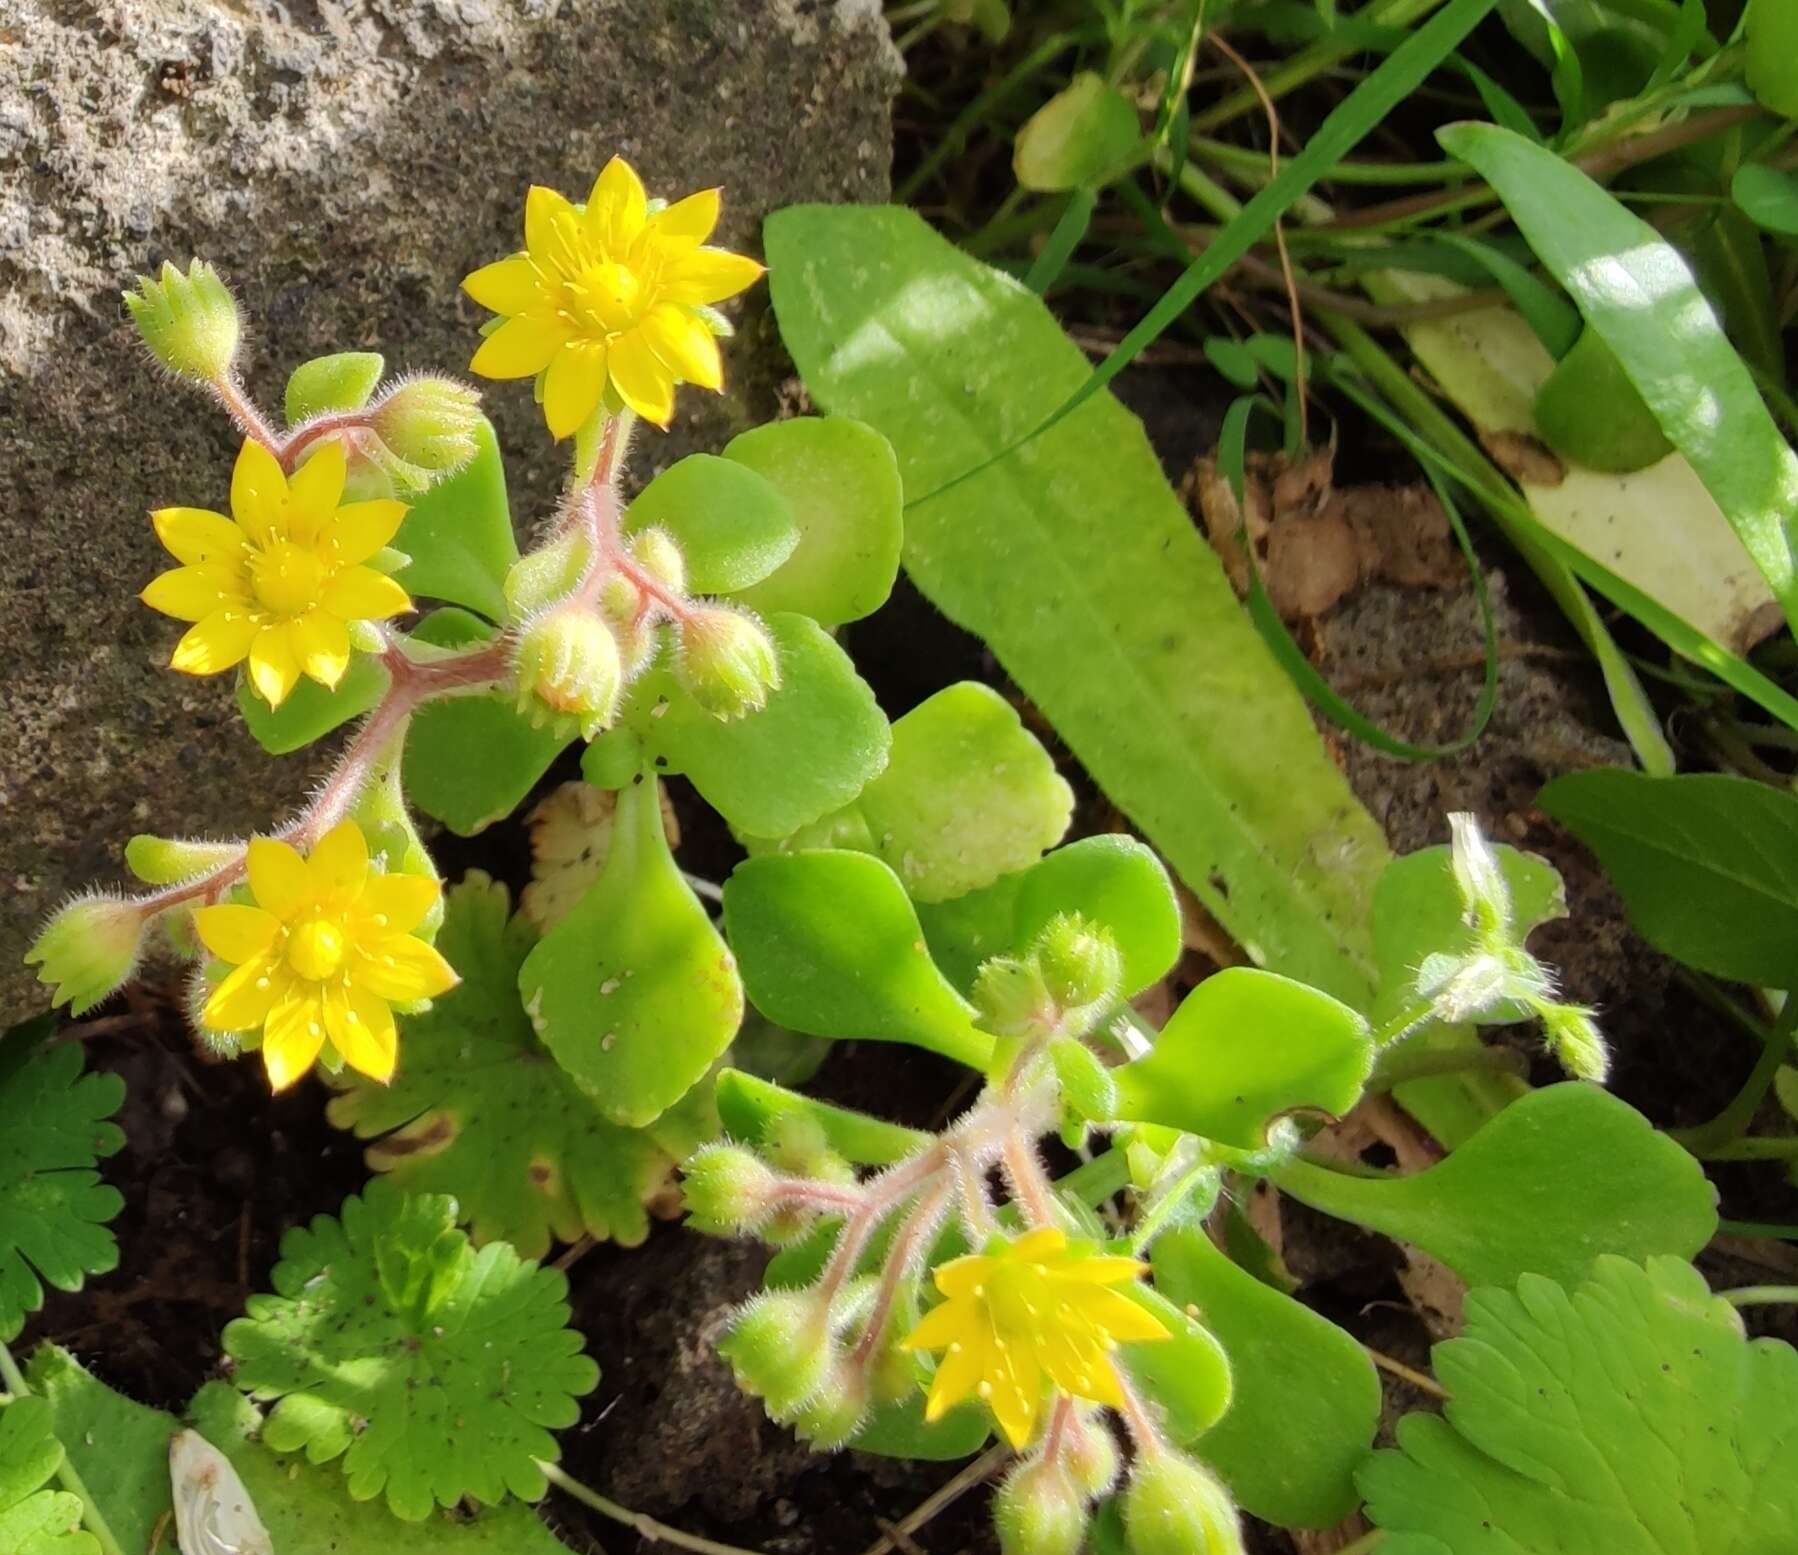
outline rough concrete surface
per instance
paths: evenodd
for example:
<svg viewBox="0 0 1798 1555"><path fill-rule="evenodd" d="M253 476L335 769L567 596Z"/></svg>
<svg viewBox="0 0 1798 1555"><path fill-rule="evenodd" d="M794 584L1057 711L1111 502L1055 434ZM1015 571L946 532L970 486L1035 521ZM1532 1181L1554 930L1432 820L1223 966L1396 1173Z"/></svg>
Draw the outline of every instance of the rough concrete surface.
<svg viewBox="0 0 1798 1555"><path fill-rule="evenodd" d="M135 601L162 561L145 513L162 504L224 505L235 438L218 414L168 383L137 350L118 296L135 272L195 254L211 260L236 287L251 329L249 385L271 407L291 366L326 350L382 349L391 368L464 369L483 315L456 288L464 272L517 247L525 187L541 181L579 197L609 154L629 156L654 192L725 186L724 244L756 253L761 216L790 201L881 198L887 189L891 100L900 69L875 0L21 0L0 10L0 631L0 1018L17 1019L42 1003L19 958L42 915L71 889L120 875L119 848L134 830L233 836L270 821L300 795L319 758L262 756L234 716L228 676L197 682L163 668L179 627ZM768 412L780 359L759 288L744 304L723 400L687 392L674 433L648 442L640 459L657 466ZM542 511L561 473L525 385L487 385L487 404L506 446L520 526Z"/></svg>

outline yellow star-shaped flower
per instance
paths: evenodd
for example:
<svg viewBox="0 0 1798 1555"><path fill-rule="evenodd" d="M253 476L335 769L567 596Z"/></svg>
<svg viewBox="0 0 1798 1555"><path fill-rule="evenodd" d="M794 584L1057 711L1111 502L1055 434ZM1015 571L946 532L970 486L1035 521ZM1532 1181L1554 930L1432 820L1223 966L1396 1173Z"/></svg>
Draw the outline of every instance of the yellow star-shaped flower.
<svg viewBox="0 0 1798 1555"><path fill-rule="evenodd" d="M372 873L365 838L356 823L345 820L325 835L306 859L284 842L259 837L248 844L248 882L256 904L224 904L195 910L195 929L209 951L235 967L211 993L200 1016L204 1025L223 1032L261 1030L264 1061L273 1090L283 1089L309 1070L327 1040L349 1066L384 1083L394 1074L397 1040L391 1004L435 997L456 985L457 974L434 948L411 933L438 899L440 883L422 875Z"/></svg>
<svg viewBox="0 0 1798 1555"><path fill-rule="evenodd" d="M1168 1331L1152 1313L1112 1287L1136 1279L1148 1266L1127 1257L1090 1255L1072 1246L1062 1231L1046 1227L999 1245L996 1251L953 1259L935 1270L935 1284L947 1299L928 1313L902 1343L906 1350L944 1351L927 1397L926 1419L933 1422L961 1401L976 1396L986 1403L1010 1444L1022 1449L1034 1436L1047 1384L1060 1393L1115 1407L1124 1403L1113 1354L1116 1344L1167 1339Z"/></svg>
<svg viewBox="0 0 1798 1555"><path fill-rule="evenodd" d="M684 380L714 391L722 388L722 366L716 340L700 309L746 290L764 271L757 261L704 244L719 219L719 191L701 191L651 215L644 186L628 163L615 156L601 172L582 207L547 187L533 186L527 196L524 223L525 250L472 272L462 283L469 296L505 319L486 338L471 361L471 371L494 380L542 376L541 398L549 430L558 440L574 433L606 398L663 427L672 418L675 386Z"/></svg>
<svg viewBox="0 0 1798 1555"><path fill-rule="evenodd" d="M263 444L246 439L235 464L230 492L231 517L199 508L171 507L151 514L159 539L182 565L155 578L139 597L153 609L193 624L175 647L170 667L196 676L220 673L247 659L250 682L271 707L279 707L303 674L328 687L336 686L350 663L350 623L390 618L414 608L404 588L365 563L392 540L408 508L402 501L379 499L342 504L347 459L340 443L327 441L289 478Z"/></svg>

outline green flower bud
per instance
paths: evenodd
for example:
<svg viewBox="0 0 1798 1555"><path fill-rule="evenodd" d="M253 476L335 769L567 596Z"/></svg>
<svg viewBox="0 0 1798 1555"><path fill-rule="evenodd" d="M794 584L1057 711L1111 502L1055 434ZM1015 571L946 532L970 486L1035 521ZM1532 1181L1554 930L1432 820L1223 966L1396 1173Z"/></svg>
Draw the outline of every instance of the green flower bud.
<svg viewBox="0 0 1798 1555"><path fill-rule="evenodd" d="M971 996L977 1011L976 1025L995 1036L1026 1038L1042 1035L1052 1028L1058 1012L1036 961L994 956L979 966Z"/></svg>
<svg viewBox="0 0 1798 1555"><path fill-rule="evenodd" d="M519 620L525 619L567 596L575 587L586 569L590 556L590 545L585 535L574 531L520 558L508 572L503 589L512 617Z"/></svg>
<svg viewBox="0 0 1798 1555"><path fill-rule="evenodd" d="M793 1110L775 1116L766 1127L764 1145L767 1157L778 1169L790 1175L843 1186L852 1185L858 1180L853 1165L831 1146L827 1132L817 1118L803 1111Z"/></svg>
<svg viewBox="0 0 1798 1555"><path fill-rule="evenodd" d="M240 321L235 301L212 267L195 259L185 275L166 260L157 279L139 275L137 291L123 293L125 303L147 347L159 363L182 376L209 383L225 379L232 371L240 336Z"/></svg>
<svg viewBox="0 0 1798 1555"><path fill-rule="evenodd" d="M721 721L734 719L759 710L782 681L774 642L758 618L748 612L714 604L694 610L678 623L676 652L673 667L675 680L703 708Z"/></svg>
<svg viewBox="0 0 1798 1555"><path fill-rule="evenodd" d="M776 1174L757 1155L741 1146L722 1143L704 1147L682 1166L682 1192L690 1222L699 1229L719 1234L752 1232L770 1213L772 1191L777 1181Z"/></svg>
<svg viewBox="0 0 1798 1555"><path fill-rule="evenodd" d="M1197 1462L1165 1448L1139 1457L1124 1497L1123 1510L1130 1555L1243 1555L1244 1549L1237 1513L1227 1490L1217 1478Z"/></svg>
<svg viewBox="0 0 1798 1555"><path fill-rule="evenodd" d="M870 1402L869 1382L865 1369L854 1365L839 1347L834 1350L831 1363L815 1394L794 1414L790 1422L796 1434L818 1452L833 1451L848 1444L859 1431L868 1414Z"/></svg>
<svg viewBox="0 0 1798 1555"><path fill-rule="evenodd" d="M1115 1114L1118 1099L1116 1082L1110 1072L1085 1043L1073 1038L1058 1038L1051 1043L1049 1051L1052 1066L1059 1081L1064 1105L1076 1117L1098 1122L1109 1121Z"/></svg>
<svg viewBox="0 0 1798 1555"><path fill-rule="evenodd" d="M631 558L660 585L673 594L684 595L686 590L686 567L683 555L678 545L664 530L652 527L634 537L630 545Z"/></svg>
<svg viewBox="0 0 1798 1555"><path fill-rule="evenodd" d="M1594 1019L1594 1010L1580 1006L1545 1002L1536 1010L1544 1024L1547 1043L1565 1070L1576 1077L1603 1084L1608 1077L1610 1062L1608 1046Z"/></svg>
<svg viewBox="0 0 1798 1555"><path fill-rule="evenodd" d="M138 963L146 923L143 909L135 903L98 895L73 900L54 915L24 957L26 964L38 966L38 981L53 988L52 1005L67 1004L72 1014L81 1015L98 1004L130 978Z"/></svg>
<svg viewBox="0 0 1798 1555"><path fill-rule="evenodd" d="M1052 919L1037 938L1036 953L1049 994L1062 1009L1081 1009L1115 1000L1121 988L1124 972L1122 956L1110 931L1075 914L1061 914Z"/></svg>
<svg viewBox="0 0 1798 1555"><path fill-rule="evenodd" d="M525 625L514 651L513 666L518 709L540 724L570 721L588 738L604 729L616 715L623 683L618 644L610 626L595 613L572 604L556 608Z"/></svg>
<svg viewBox="0 0 1798 1555"><path fill-rule="evenodd" d="M1115 1483L1119 1472L1120 1456L1114 1436L1097 1411L1075 1413L1069 1421L1063 1436L1060 1458L1078 1489L1088 1498L1096 1499L1107 1494Z"/></svg>
<svg viewBox="0 0 1798 1555"><path fill-rule="evenodd" d="M1498 860L1472 814L1454 812L1448 816L1451 832L1451 866L1469 923L1476 929L1482 945L1488 948L1510 939L1512 910L1510 891Z"/></svg>
<svg viewBox="0 0 1798 1555"><path fill-rule="evenodd" d="M160 837L152 834L138 834L129 840L124 851L125 864L137 878L150 885L169 885L217 869L243 853L243 844Z"/></svg>
<svg viewBox="0 0 1798 1555"><path fill-rule="evenodd" d="M1060 1460L1031 1457L1019 1462L993 1497L993 1516L1002 1555L1077 1555L1084 1543L1089 1519L1089 1504Z"/></svg>
<svg viewBox="0 0 1798 1555"><path fill-rule="evenodd" d="M812 1400L827 1380L835 1356L824 1307L813 1290L767 1290L752 1298L742 1309L718 1347L743 1390L762 1399L768 1414L776 1420L790 1420Z"/></svg>
<svg viewBox="0 0 1798 1555"><path fill-rule="evenodd" d="M404 380L392 387L370 412L370 424L380 440L395 458L431 477L442 478L467 464L477 453L476 433L480 423L479 393L471 387L449 378L423 376Z"/></svg>

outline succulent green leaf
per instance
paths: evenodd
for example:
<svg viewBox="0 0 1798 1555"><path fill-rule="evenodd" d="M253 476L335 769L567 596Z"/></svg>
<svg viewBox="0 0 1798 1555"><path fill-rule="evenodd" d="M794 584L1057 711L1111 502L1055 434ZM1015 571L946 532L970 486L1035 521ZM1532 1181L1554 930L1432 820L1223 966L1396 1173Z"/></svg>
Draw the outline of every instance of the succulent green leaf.
<svg viewBox="0 0 1798 1555"><path fill-rule="evenodd" d="M914 1461L941 1462L963 1459L982 1449L992 1434L988 1411L971 1403L952 1409L933 1424L924 1420L925 1397L921 1392L901 1403L877 1408L850 1444L855 1451Z"/></svg>
<svg viewBox="0 0 1798 1555"><path fill-rule="evenodd" d="M384 371L384 358L376 352L344 352L314 358L295 368L286 382L283 413L290 428L322 414L359 410L368 403Z"/></svg>
<svg viewBox="0 0 1798 1555"><path fill-rule="evenodd" d="M646 779L620 792L605 869L584 896L525 957L517 981L527 1015L548 1051L608 1120L631 1129L648 1125L689 1091L727 1048L743 1017L743 991L732 956L669 853L656 782Z"/></svg>
<svg viewBox="0 0 1798 1555"><path fill-rule="evenodd" d="M723 1128L731 1138L757 1145L768 1138L770 1124L797 1113L818 1123L831 1149L857 1165L886 1166L931 1144L932 1136L865 1114L816 1100L730 1067L720 1071L716 1084L716 1103Z"/></svg>
<svg viewBox="0 0 1798 1555"><path fill-rule="evenodd" d="M550 1430L572 1425L579 1415L576 1399L597 1385L598 1371L569 1326L565 1276L522 1259L507 1243L495 1242L476 1252L456 1226L456 1202L445 1196L407 1197L383 1180L344 1202L341 1219L324 1216L287 1232L271 1281L277 1294L253 1296L223 1335L236 1386L256 1399L276 1400L261 1437L275 1452L303 1451L317 1465L342 1457L350 1496L357 1501L384 1495L394 1515L415 1523L467 1496L492 1506L509 1494L535 1501L547 1488L539 1463L560 1455Z"/></svg>
<svg viewBox="0 0 1798 1555"><path fill-rule="evenodd" d="M474 434L477 453L467 464L414 499L392 544L411 559L395 576L414 598L433 598L467 607L497 622L508 617L503 582L519 555L512 524L503 465L492 425L481 417Z"/></svg>
<svg viewBox="0 0 1798 1555"><path fill-rule="evenodd" d="M1149 1053L1116 1070L1120 1118L1172 1126L1239 1149L1262 1149L1272 1119L1301 1107L1340 1116L1356 1103L1372 1066L1373 1048L1367 1025L1354 1011L1320 991L1256 968L1229 968L1202 981L1171 1016Z"/></svg>
<svg viewBox="0 0 1798 1555"><path fill-rule="evenodd" d="M1128 1287L1130 1297L1149 1309L1163 1324L1170 1336L1167 1340L1131 1343L1120 1347L1118 1354L1129 1374L1160 1407L1160 1419L1173 1442L1184 1447L1197 1441L1224 1419L1232 1398L1233 1370L1225 1351L1209 1328L1162 1292L1145 1284Z"/></svg>
<svg viewBox="0 0 1798 1555"><path fill-rule="evenodd" d="M674 1160L649 1133L612 1124L543 1047L519 1003L518 972L536 937L527 919L510 916L507 890L476 871L451 891L437 945L463 979L424 1015L404 1019L399 1068L389 1086L343 1076L347 1089L328 1104L330 1122L372 1141L367 1163L409 1193L450 1193L476 1245L505 1239L525 1257L541 1258L554 1239L571 1243L583 1234L635 1246L649 1233L646 1203L669 1183Z"/></svg>
<svg viewBox="0 0 1798 1555"><path fill-rule="evenodd" d="M1097 73L1083 72L1034 114L1018 133L1013 158L1014 175L1025 189L1055 192L1101 183L1131 159L1142 139L1137 110L1128 97Z"/></svg>
<svg viewBox="0 0 1798 1555"><path fill-rule="evenodd" d="M533 725L502 692L451 697L428 704L415 712L407 735L403 777L408 798L416 807L466 837L513 813L573 737ZM493 629L468 612L447 608L433 612L412 636L441 647L463 647L490 639Z"/></svg>
<svg viewBox="0 0 1798 1555"><path fill-rule="evenodd" d="M1597 855L1623 897L1632 924L1653 946L1678 960L1719 977L1786 989L1798 980L1798 797L1749 779L1711 773L1652 778L1620 769L1598 769L1559 777L1540 791L1538 806L1572 830Z"/></svg>
<svg viewBox="0 0 1798 1555"><path fill-rule="evenodd" d="M886 601L896 580L903 534L901 481L892 447L876 430L846 416L800 418L767 424L739 435L725 448L724 458L742 463L768 480L788 501L799 529L799 544L777 569L758 583L737 592L738 601L762 613L797 612L829 627L864 618Z"/></svg>
<svg viewBox="0 0 1798 1555"><path fill-rule="evenodd" d="M13 1555L101 1555L98 1540L81 1528L82 1504L75 1495L46 1487L64 1460L64 1450L54 1431L49 1407L39 1398L23 1398L0 1410L0 1547Z"/></svg>
<svg viewBox="0 0 1798 1555"><path fill-rule="evenodd" d="M1443 1161L1414 1175L1352 1176L1300 1160L1288 1161L1271 1175L1282 1190L1317 1209L1419 1246L1474 1284L1507 1284L1530 1272L1571 1284L1601 1252L1639 1259L1656 1253L1690 1258L1717 1231L1716 1194L1697 1162L1626 1103L1584 1082L1566 1082L1530 1092L1507 1107Z"/></svg>
<svg viewBox="0 0 1798 1555"><path fill-rule="evenodd" d="M782 682L761 710L730 722L714 718L660 672L637 695L633 726L662 770L684 774L704 798L738 831L756 837L783 837L848 803L886 763L891 731L872 694L841 647L816 623L800 615L780 614L766 621L776 645Z"/></svg>
<svg viewBox="0 0 1798 1555"><path fill-rule="evenodd" d="M338 686L331 690L310 679L302 677L278 709L271 709L243 678L237 686L236 702L250 732L268 754L284 755L307 746L333 730L371 710L387 691L391 679L376 657L356 653Z"/></svg>
<svg viewBox="0 0 1798 1555"><path fill-rule="evenodd" d="M783 337L818 404L866 420L892 441L908 494L904 563L923 594L957 624L979 635L1100 786L1260 963L1359 1005L1369 996L1373 958L1366 926L1374 883L1388 856L1383 836L1329 758L1302 698L1247 619L1217 558L1168 484L1138 421L1107 393L1094 393L1013 455L987 463L1057 412L1092 378L1090 365L1036 295L957 249L908 209L800 206L775 213L764 230L774 303Z"/></svg>
<svg viewBox="0 0 1798 1555"><path fill-rule="evenodd" d="M746 464L711 454L695 454L682 459L652 479L626 510L622 526L627 537L649 528L661 529L675 541L685 559L688 590L695 595L733 594L767 578L789 558L799 544L800 529L783 491Z"/></svg>
<svg viewBox="0 0 1798 1555"><path fill-rule="evenodd" d="M1358 1476L1373 1521L1388 1531L1379 1546L1392 1555L1664 1555L1733 1555L1798 1547L1798 1351L1778 1340L1746 1340L1739 1315L1687 1263L1670 1257L1650 1258L1645 1265L1602 1256L1575 1289L1527 1274L1512 1288L1476 1290L1467 1300L1465 1334L1435 1347L1434 1370L1450 1394L1442 1416L1412 1414L1398 1424L1398 1447L1372 1456Z"/></svg>
<svg viewBox="0 0 1798 1555"><path fill-rule="evenodd" d="M972 1009L930 960L915 910L896 874L877 859L850 851L819 851L752 859L739 866L724 887L724 920L751 1002L776 1023L814 1035L908 1042L980 1068L991 1055L992 1039L974 1027Z"/></svg>
<svg viewBox="0 0 1798 1555"><path fill-rule="evenodd" d="M77 1043L44 1044L54 1024L47 1018L12 1028L0 1040L0 1343L15 1338L43 1299L41 1280L60 1290L80 1290L86 1276L110 1272L119 1263L116 1242L106 1226L124 1204L119 1192L100 1181L95 1162L120 1150L125 1135L109 1119L124 1100L125 1085L115 1074L83 1073L83 1051Z"/></svg>
<svg viewBox="0 0 1798 1555"><path fill-rule="evenodd" d="M1378 1376L1363 1347L1341 1328L1238 1267L1200 1229L1175 1229L1156 1238L1151 1253L1156 1289L1178 1307L1195 1306L1229 1358L1234 1385L1228 1412L1205 1436L1200 1450L1206 1462L1223 1476L1236 1500L1252 1515L1284 1527L1331 1528L1359 1505L1353 1475L1369 1449L1379 1423L1382 1397Z"/></svg>

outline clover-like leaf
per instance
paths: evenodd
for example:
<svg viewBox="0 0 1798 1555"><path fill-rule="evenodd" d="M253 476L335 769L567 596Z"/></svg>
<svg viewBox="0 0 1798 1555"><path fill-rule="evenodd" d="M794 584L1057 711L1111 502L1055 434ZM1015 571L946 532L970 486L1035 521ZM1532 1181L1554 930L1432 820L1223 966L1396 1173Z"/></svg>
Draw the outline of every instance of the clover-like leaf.
<svg viewBox="0 0 1798 1555"><path fill-rule="evenodd" d="M1658 1555L1742 1555L1798 1549L1798 1352L1779 1340L1747 1341L1738 1315L1688 1263L1669 1257L1650 1258L1645 1267L1607 1255L1574 1290L1527 1274L1514 1287L1476 1290L1467 1300L1465 1334L1435 1347L1435 1371L1450 1395L1443 1416L1412 1414L1398 1425L1398 1448L1375 1454L1358 1475L1370 1515L1387 1532L1379 1545L1384 1555Z"/></svg>
<svg viewBox="0 0 1798 1555"><path fill-rule="evenodd" d="M373 1142L367 1164L410 1193L450 1193L477 1244L504 1239L526 1257L541 1257L553 1241L589 1236L636 1246L649 1232L646 1204L670 1182L674 1149L691 1148L696 1139L669 1140L667 1150L649 1133L612 1124L542 1045L521 1005L516 977L537 936L524 916L510 917L508 889L475 871L449 893L437 946L461 974L462 982L425 1014L406 1020L399 1068L389 1086L341 1076L346 1088L327 1107L331 1122Z"/></svg>
<svg viewBox="0 0 1798 1555"><path fill-rule="evenodd" d="M123 1205L119 1192L101 1182L94 1164L123 1147L124 1135L109 1119L123 1101L125 1086L118 1076L83 1072L82 1049L76 1044L42 1045L53 1023L46 1018L14 1028L0 1039L0 1342L15 1338L44 1298L40 1279L61 1290L79 1290L86 1275L110 1272L118 1263L117 1245L106 1225Z"/></svg>
<svg viewBox="0 0 1798 1555"><path fill-rule="evenodd" d="M533 1501L547 1489L540 1463L560 1455L551 1431L575 1423L578 1398L597 1385L598 1370L569 1326L565 1276L523 1259L505 1242L475 1250L455 1224L457 1207L447 1195L408 1197L382 1180L343 1204L341 1219L324 1216L287 1232L271 1280L277 1294L251 1296L244 1318L227 1325L223 1345L235 1362L234 1383L254 1398L276 1401L261 1439L276 1452L303 1451L315 1465L342 1456L349 1494L359 1501L383 1495L396 1516L415 1522L468 1496L492 1506L509 1493Z"/></svg>
<svg viewBox="0 0 1798 1555"><path fill-rule="evenodd" d="M64 1460L63 1448L55 1434L48 1406L40 1399L29 1397L13 1401L0 1415L0 1549L11 1555L99 1555L100 1544L81 1528L82 1504L72 1493L45 1488Z"/></svg>

